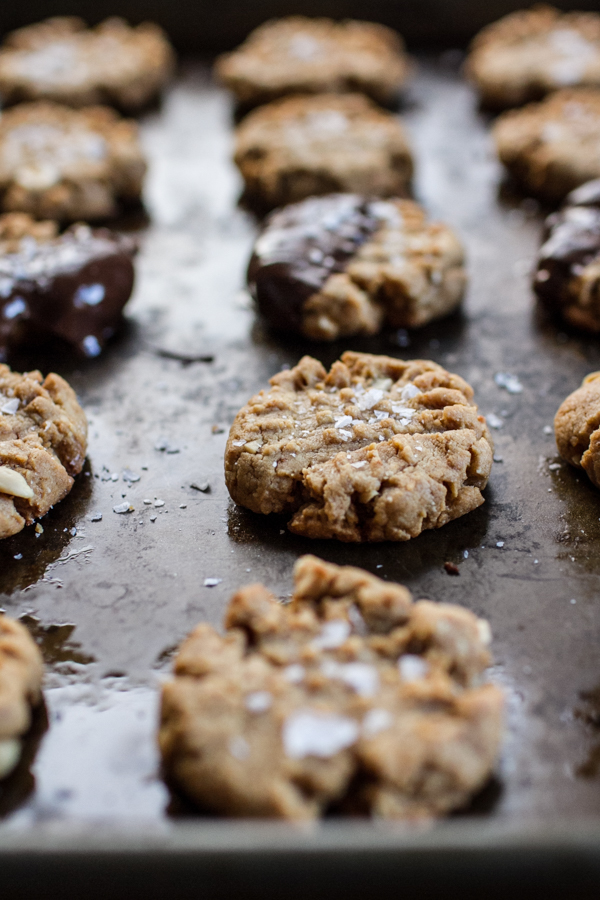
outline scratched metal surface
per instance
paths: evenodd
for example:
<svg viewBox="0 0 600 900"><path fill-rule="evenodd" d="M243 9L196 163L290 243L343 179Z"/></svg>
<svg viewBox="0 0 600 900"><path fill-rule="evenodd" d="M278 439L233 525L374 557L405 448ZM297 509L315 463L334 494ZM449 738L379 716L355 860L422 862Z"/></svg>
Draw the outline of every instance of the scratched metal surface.
<svg viewBox="0 0 600 900"><path fill-rule="evenodd" d="M142 120L142 137L151 164L145 194L149 222L140 229L142 244L127 329L99 360L84 363L54 356L15 360L16 365L58 370L73 383L91 420L89 462L69 497L44 520L40 537L31 528L0 545L0 606L13 616L23 616L43 646L48 665L46 692L49 727L39 720L24 765L1 790L2 834L32 835L40 822L136 822L139 828L166 821L175 807L159 778L154 743L158 684L169 668L169 652L200 619L219 625L227 598L240 584L261 579L283 597L289 594L292 563L302 552L314 552L333 562L358 564L385 578L407 584L417 596L463 604L492 622L496 663L492 674L509 692L508 732L496 781L478 802L479 825L600 818L599 652L600 496L584 477L558 462L550 426L558 404L600 360L597 341L565 333L534 310L527 277L539 239L542 218L533 205L501 188L501 174L472 93L448 60L423 62L409 92L405 115L417 159L416 193L432 213L456 227L467 245L471 283L463 314L431 326L407 340L397 334L325 348L280 341L258 325L241 285L256 224L236 203L242 186L230 161L232 126L229 102L201 66L186 68L159 111ZM408 543L361 546L309 542L282 531L283 525L239 510L228 499L221 466L227 431L237 409L285 364L292 365L308 350L329 364L346 346L399 356L432 358L465 377L474 387L482 412L497 415L495 463L484 507L457 522ZM498 371L517 375L523 393L511 394L495 384ZM134 513L119 516L111 510L125 499L135 507ZM157 351L214 359L185 363ZM459 565L459 578L445 574L445 561ZM140 476L135 483L122 480L125 468ZM191 484L210 483L209 494L191 488ZM203 586L206 578L221 579L215 587Z"/></svg>

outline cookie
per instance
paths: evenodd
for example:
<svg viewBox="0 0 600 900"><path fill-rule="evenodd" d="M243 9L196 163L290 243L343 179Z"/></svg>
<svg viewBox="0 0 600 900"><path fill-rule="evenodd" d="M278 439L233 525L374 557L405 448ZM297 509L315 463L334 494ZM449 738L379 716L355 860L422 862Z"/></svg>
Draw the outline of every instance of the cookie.
<svg viewBox="0 0 600 900"><path fill-rule="evenodd" d="M94 220L116 215L122 202L139 201L146 165L139 141L137 127L133 121L121 119L115 112L105 107L93 107L77 110L49 102L37 102L20 105L3 113L0 119L0 211L21 211L38 218L56 219L61 221Z"/></svg>
<svg viewBox="0 0 600 900"><path fill-rule="evenodd" d="M84 21L75 17L55 17L9 34L0 50L0 96L4 104L38 100L50 100L76 107L100 104L115 105L128 112L136 111L150 103L167 83L174 69L174 53L163 31L156 25L147 22L131 29L124 20L117 18L108 19L93 29L88 29Z"/></svg>
<svg viewBox="0 0 600 900"><path fill-rule="evenodd" d="M566 87L577 86L600 87L600 15L596 13L563 13L549 6L542 5L513 13L486 27L478 34L472 44L466 67L468 74L477 87L484 105L493 109L504 109L540 99L550 92Z"/></svg>
<svg viewBox="0 0 600 900"><path fill-rule="evenodd" d="M69 493L74 482L74 478L82 469L87 449L87 421L72 389L60 376L52 373L45 378L37 371L21 374L11 371L7 365L0 365L0 538L5 538L18 532L45 514Z"/></svg>
<svg viewBox="0 0 600 900"><path fill-rule="evenodd" d="M32 708L39 705L42 699L41 688L43 673L43 662L37 646L24 626L0 613L0 780L7 776L16 766L21 756L22 739L31 726Z"/></svg>
<svg viewBox="0 0 600 900"><path fill-rule="evenodd" d="M410 67L401 37L391 29L375 23L349 20L336 22L330 19L293 16L267 22L252 32L245 42L233 52L220 56L215 67L216 75L233 93L239 105L248 108L294 93L310 94L360 92L385 105L392 103L409 75Z"/></svg>
<svg viewBox="0 0 600 900"><path fill-rule="evenodd" d="M557 91L539 104L531 104L520 110L510 111L499 117L493 129L493 135L500 159L516 182L527 191L547 201L554 202L561 200L571 191L587 181L600 177L600 90L581 88Z"/></svg>
<svg viewBox="0 0 600 900"><path fill-rule="evenodd" d="M558 409L554 422L556 443L561 457L573 465L584 470L594 485L600 488L600 372L595 372L588 375L583 381L581 387L568 396Z"/></svg>
<svg viewBox="0 0 600 900"><path fill-rule="evenodd" d="M544 305L561 316L568 324L593 333L600 333L600 178L583 185L568 195L564 209L547 217L545 241L540 249L537 268L533 282L535 292Z"/></svg>
<svg viewBox="0 0 600 900"><path fill-rule="evenodd" d="M225 450L226 483L233 501L259 514L279 513L291 516L288 526L292 532L313 538L334 538L344 541L403 541L417 536L425 529L437 528L481 505L492 463L492 443L484 417L478 414L471 387L460 377L449 373L434 362L419 360L406 361L348 351L327 372L319 361L306 356L294 367L271 378L271 388L254 396L235 418Z"/></svg>
<svg viewBox="0 0 600 900"><path fill-rule="evenodd" d="M120 323L122 310L132 292L134 277L133 257L136 251L136 243L132 238L104 229L93 229L80 223L59 234L57 225L54 221L37 222L23 213L8 213L0 217L0 359L12 348L56 336L70 343L82 354L89 357L97 356Z"/></svg>
<svg viewBox="0 0 600 900"><path fill-rule="evenodd" d="M400 328L419 327L454 310L461 301L466 284L463 248L453 232L445 225L427 222L424 211L416 203L406 200L378 200L353 194L336 194L304 200L277 211L269 217L255 245L248 271L248 285L261 313L270 325L282 331L297 332L315 340L330 340L357 334L374 334L383 327Z"/></svg>
<svg viewBox="0 0 600 900"><path fill-rule="evenodd" d="M269 209L316 195L338 192L353 192L379 196L406 196L409 190L413 167L411 154L404 130L398 118L379 109L364 96L357 94L340 95L327 94L314 96L291 97L268 104L249 114L236 129L235 160L245 182L246 196L250 201Z"/></svg>
<svg viewBox="0 0 600 900"><path fill-rule="evenodd" d="M489 662L490 625L461 607L422 600L414 603L407 588L385 582L357 568L335 566L305 555L295 564L295 590L291 603L283 606L261 583L242 588L230 601L225 620L225 636L202 623L184 641L175 660L175 679L163 686L159 742L166 776L203 809L225 815L311 819L330 811L362 813L388 819L428 819L461 806L487 782L497 757L503 726L503 693L480 678Z"/></svg>

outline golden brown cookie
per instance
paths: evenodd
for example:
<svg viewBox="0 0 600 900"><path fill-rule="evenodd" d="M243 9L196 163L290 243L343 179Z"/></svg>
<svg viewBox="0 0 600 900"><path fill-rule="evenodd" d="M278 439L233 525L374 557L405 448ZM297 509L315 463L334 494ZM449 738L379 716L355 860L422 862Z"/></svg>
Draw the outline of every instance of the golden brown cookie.
<svg viewBox="0 0 600 900"><path fill-rule="evenodd" d="M244 179L247 199L268 209L303 199L308 196L340 192L360 193L375 196L406 196L409 191L413 167L411 154L404 129L398 117L379 109L364 96L357 94L340 95L326 94L314 96L289 97L266 105L249 114L236 129L235 161Z"/></svg>
<svg viewBox="0 0 600 900"><path fill-rule="evenodd" d="M0 119L0 210L25 212L36 218L56 219L61 221L94 220L114 216L123 202L139 201L146 167L135 122L121 118L112 110L105 107L90 107L78 110L48 102L24 103L3 113Z"/></svg>
<svg viewBox="0 0 600 900"><path fill-rule="evenodd" d="M18 30L8 35L0 51L0 96L5 104L39 100L49 100L75 107L103 104L115 105L127 112L137 111L154 99L167 82L174 68L174 53L163 31L155 24L145 23L133 28L120 18L111 18L88 30L84 21L75 17L56 17Z"/></svg>
<svg viewBox="0 0 600 900"><path fill-rule="evenodd" d="M305 555L295 565L292 603L283 606L262 584L241 588L229 603L223 636L206 624L199 624L182 645L175 661L175 678L163 687L159 742L166 775L202 809L226 815L310 819L334 809L392 819L425 819L464 805L488 780L497 756L503 728L503 692L480 680L489 660L490 625L461 607L422 600L414 603L408 589L379 579L357 568L335 566Z"/></svg>
<svg viewBox="0 0 600 900"><path fill-rule="evenodd" d="M588 375L583 381L581 387L568 396L558 409L554 422L555 436L560 455L571 464L584 470L595 486L600 487L600 372L595 372Z"/></svg>
<svg viewBox="0 0 600 900"><path fill-rule="evenodd" d="M23 737L30 728L32 707L36 707L42 700L41 687L43 672L43 661L37 646L24 626L0 613L0 780L8 775L16 766L21 755L21 742Z"/></svg>
<svg viewBox="0 0 600 900"><path fill-rule="evenodd" d="M300 333L314 340L327 341L350 335L375 333L383 328L408 328L419 327L454 310L462 299L467 279L464 267L464 251L458 239L448 226L427 221L424 209L409 200L379 200L352 194L335 194L305 200L277 211L269 217L255 244L248 272L249 289L266 321L278 330Z"/></svg>
<svg viewBox="0 0 600 900"><path fill-rule="evenodd" d="M559 201L572 190L585 182L600 177L600 89L579 88L557 91L538 104L530 104L522 109L508 112L499 117L493 129L493 135L500 159L511 175L526 191L549 201Z"/></svg>
<svg viewBox="0 0 600 900"><path fill-rule="evenodd" d="M225 479L233 501L259 514L280 513L290 516L289 530L313 538L334 538L345 541L403 541L417 536L425 529L436 528L481 506L492 463L492 442L484 417L478 414L470 385L431 361L408 361L347 351L328 373L318 361L306 355L296 367L273 376L270 389L259 393L235 416L225 451Z"/></svg>
<svg viewBox="0 0 600 900"><path fill-rule="evenodd" d="M600 15L596 13L563 13L548 5L537 5L530 9L515 12L484 28L473 41L467 63L467 71L479 90L483 104L489 108L504 109L539 99L557 89L574 86L600 87Z"/></svg>
<svg viewBox="0 0 600 900"><path fill-rule="evenodd" d="M233 52L219 57L215 67L217 77L233 92L238 103L244 107L255 106L289 94L300 93L310 94L360 92L383 104L392 102L408 76L410 67L401 37L391 29L379 24L349 20L335 23L332 19L292 16L267 22L253 31L243 44Z"/></svg>
<svg viewBox="0 0 600 900"><path fill-rule="evenodd" d="M46 513L69 493L74 482L73 477L82 470L87 449L87 420L71 387L58 375L50 374L44 379L38 371L21 374L12 371L5 365L0 365L0 538L7 537L20 531Z"/></svg>

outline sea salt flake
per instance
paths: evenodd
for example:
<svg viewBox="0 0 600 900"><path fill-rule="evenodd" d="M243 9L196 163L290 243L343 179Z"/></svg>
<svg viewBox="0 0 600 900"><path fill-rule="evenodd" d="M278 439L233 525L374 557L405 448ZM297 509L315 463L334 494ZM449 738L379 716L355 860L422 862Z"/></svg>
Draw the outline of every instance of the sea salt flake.
<svg viewBox="0 0 600 900"><path fill-rule="evenodd" d="M239 440L237 441L233 441L232 444L233 446L238 447L244 446L246 443L246 441L244 440Z"/></svg>
<svg viewBox="0 0 600 900"><path fill-rule="evenodd" d="M129 469L124 469L122 475L123 481L130 483L135 483L140 481L141 476L135 473Z"/></svg>
<svg viewBox="0 0 600 900"><path fill-rule="evenodd" d="M392 403L392 409L395 414L403 417L408 419L412 418L415 414L415 410L411 408L403 406L397 403Z"/></svg>
<svg viewBox="0 0 600 900"><path fill-rule="evenodd" d="M511 394L517 394L522 393L523 387L518 378L513 374L502 372L495 373L494 379L497 386L504 389Z"/></svg>
<svg viewBox="0 0 600 900"><path fill-rule="evenodd" d="M113 507L113 512L118 514L122 514L129 513L134 511L134 507L129 504L130 503L126 501Z"/></svg>
<svg viewBox="0 0 600 900"><path fill-rule="evenodd" d="M301 665L296 663L288 666L283 670L283 674L287 681L291 683L299 683L304 679L306 672L305 668Z"/></svg>
<svg viewBox="0 0 600 900"><path fill-rule="evenodd" d="M355 720L348 717L308 710L301 710L290 715L284 722L282 736L285 753L290 759L301 759L312 755L323 759L330 758L340 751L355 743L359 735L359 727Z"/></svg>
<svg viewBox="0 0 600 900"><path fill-rule="evenodd" d="M391 378L382 377L382 378L375 379L372 385L372 388L385 391L389 391L392 386L393 382Z"/></svg>
<svg viewBox="0 0 600 900"><path fill-rule="evenodd" d="M343 438L344 440L348 440L352 438L352 433L344 429L339 428L339 433Z"/></svg>
<svg viewBox="0 0 600 900"><path fill-rule="evenodd" d="M402 388L401 393L401 399L406 400L414 398L422 393L414 384L408 383Z"/></svg>
<svg viewBox="0 0 600 900"><path fill-rule="evenodd" d="M551 426L547 425L543 427L543 430L544 434L548 435L552 434L552 430Z"/></svg>
<svg viewBox="0 0 600 900"><path fill-rule="evenodd" d="M156 499L154 502L154 507L159 508L165 506L165 502L164 500Z"/></svg>
<svg viewBox="0 0 600 900"><path fill-rule="evenodd" d="M366 663L356 662L343 664L333 660L325 660L320 669L326 677L341 680L361 696L374 696L379 686L379 676L376 668Z"/></svg>
<svg viewBox="0 0 600 900"><path fill-rule="evenodd" d="M393 721L392 715L386 710L381 708L373 708L368 711L363 718L362 727L363 735L368 738L373 736L382 731L387 729L392 725Z"/></svg>
<svg viewBox="0 0 600 900"><path fill-rule="evenodd" d="M344 428L352 423L352 416L345 415L335 420L335 428L339 429Z"/></svg>
<svg viewBox="0 0 600 900"><path fill-rule="evenodd" d="M551 471L556 471L562 468L562 465L559 463L551 463L553 464L549 464L548 469Z"/></svg>
<svg viewBox="0 0 600 900"><path fill-rule="evenodd" d="M351 463L351 467L358 469L363 467L368 463L364 460L359 462Z"/></svg>
<svg viewBox="0 0 600 900"><path fill-rule="evenodd" d="M271 707L273 700L272 695L267 691L256 691L246 695L245 700L245 706L247 710L254 713L258 713L266 711Z"/></svg>
<svg viewBox="0 0 600 900"><path fill-rule="evenodd" d="M324 623L320 635L315 638L311 643L312 647L316 649L334 649L342 645L350 635L351 627L348 621L341 619L335 619Z"/></svg>
<svg viewBox="0 0 600 900"><path fill-rule="evenodd" d="M208 587L212 587L216 586L222 582L222 578L211 577L209 577L204 579L204 586Z"/></svg>
<svg viewBox="0 0 600 900"><path fill-rule="evenodd" d="M497 542L496 543L496 547L500 548L504 547L505 543L504 541L499 541Z"/></svg>
<svg viewBox="0 0 600 900"><path fill-rule="evenodd" d="M412 682L420 679L426 676L429 670L429 666L426 660L414 654L407 654L398 659L398 667L400 674L402 680L406 682Z"/></svg>
<svg viewBox="0 0 600 900"><path fill-rule="evenodd" d="M491 428L498 429L502 428L505 422L500 417L493 413L486 414L486 419L488 424Z"/></svg>
<svg viewBox="0 0 600 900"><path fill-rule="evenodd" d="M377 388L371 388L358 398L358 405L361 410L365 410L373 408L377 403L381 401L384 395L384 391Z"/></svg>

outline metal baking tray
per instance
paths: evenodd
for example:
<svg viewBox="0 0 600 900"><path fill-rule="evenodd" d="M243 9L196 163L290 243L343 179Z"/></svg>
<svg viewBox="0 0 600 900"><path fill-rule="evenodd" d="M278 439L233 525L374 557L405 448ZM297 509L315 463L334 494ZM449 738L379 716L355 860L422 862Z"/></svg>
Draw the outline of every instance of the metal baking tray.
<svg viewBox="0 0 600 900"><path fill-rule="evenodd" d="M528 282L544 219L541 210L505 185L473 93L459 75L456 53L421 59L403 111L418 163L414 191L430 212L456 227L467 247L471 283L463 312L411 334L400 332L328 346L280 340L259 324L243 289L244 272L257 224L238 203L242 185L231 162L232 114L228 96L212 84L208 66L187 64L161 107L141 120L142 140L151 163L144 197L148 214L120 223L140 235L137 284L124 331L98 360L83 362L52 351L12 360L14 367L59 371L74 385L90 418L89 459L70 496L45 517L39 537L32 528L0 544L0 605L11 616L24 617L45 651L47 720L39 714L24 763L0 795L0 896L165 897L317 897L412 896L495 896L597 897L600 883L600 519L599 495L584 476L558 460L551 425L558 405L600 361L599 341L567 332L536 310ZM262 580L282 598L290 595L292 563L306 551L340 564L351 563L409 587L416 596L462 604L492 622L496 663L491 674L508 692L507 734L496 776L468 810L428 830L337 819L308 828L198 817L159 780L155 738L159 681L168 673L172 650L200 619L219 625L227 599L241 584ZM413 358L432 358L472 383L482 412L496 415L496 457L484 507L444 527L403 544L347 545L306 540L287 533L281 520L259 517L234 506L224 486L223 455L228 428L238 408L276 372L310 352L329 364L346 348ZM524 390L512 395L494 382L500 371L517 376ZM136 510L126 516L112 511L125 498ZM444 562L457 564L459 577L447 575Z"/></svg>

